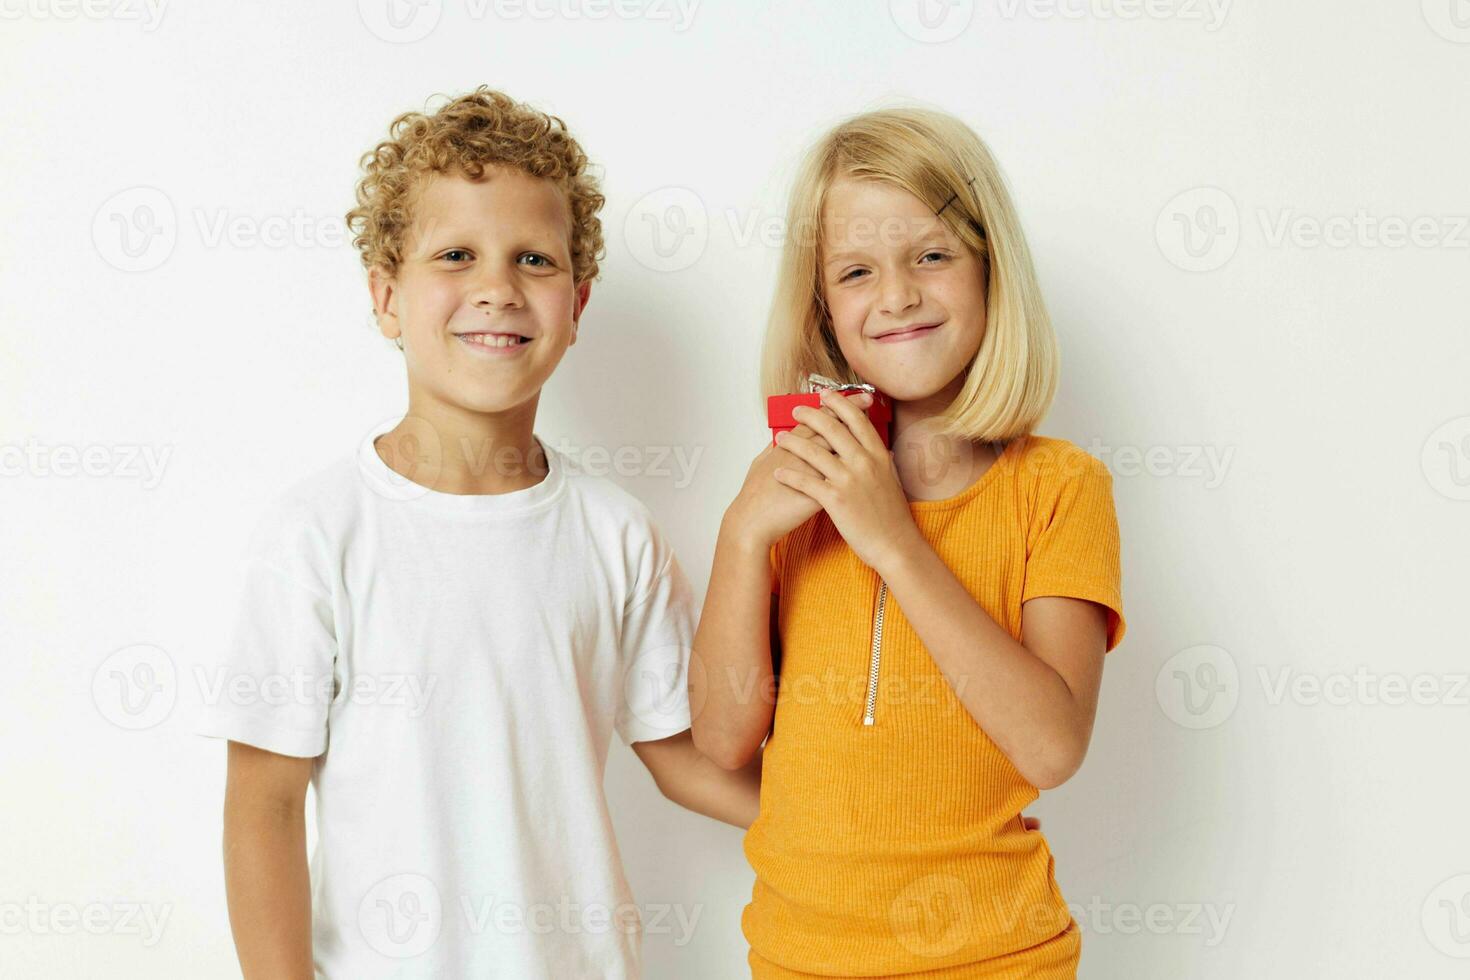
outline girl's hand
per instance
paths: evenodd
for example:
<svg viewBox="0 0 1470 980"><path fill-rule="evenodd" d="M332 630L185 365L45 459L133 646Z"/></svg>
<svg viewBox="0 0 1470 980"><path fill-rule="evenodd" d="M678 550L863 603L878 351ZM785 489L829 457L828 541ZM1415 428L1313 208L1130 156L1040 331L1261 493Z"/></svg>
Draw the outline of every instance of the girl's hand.
<svg viewBox="0 0 1470 980"><path fill-rule="evenodd" d="M804 469L783 464L774 468L774 479L811 499L826 511L845 540L863 562L881 573L891 560L924 541L915 524L892 456L883 443L864 410L872 398L866 393L853 396L824 390L821 394L824 411L798 406L792 416L815 434L806 437L797 430L778 434L777 445L808 465ZM817 436L826 443L819 446Z"/></svg>
<svg viewBox="0 0 1470 980"><path fill-rule="evenodd" d="M778 482L772 474L779 467L818 476L809 465L779 446L767 445L751 464L742 488L725 514L740 534L757 546L767 549L788 532L806 521L822 508L809 497ZM825 449L827 443L805 426L797 426L793 431L813 440Z"/></svg>

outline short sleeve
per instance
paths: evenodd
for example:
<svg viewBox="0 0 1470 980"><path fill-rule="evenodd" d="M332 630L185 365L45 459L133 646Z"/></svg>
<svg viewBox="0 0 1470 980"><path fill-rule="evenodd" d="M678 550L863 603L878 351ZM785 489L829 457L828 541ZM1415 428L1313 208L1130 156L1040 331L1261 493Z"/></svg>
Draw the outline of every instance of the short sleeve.
<svg viewBox="0 0 1470 980"><path fill-rule="evenodd" d="M1106 651L1112 651L1120 642L1126 630L1121 601L1121 567L1119 530L1113 499L1111 473L1099 459L1079 449L1058 458L1043 471L1038 481L1036 505L1028 532L1028 554L1021 602L1041 596L1065 596L1097 602L1108 610Z"/></svg>
<svg viewBox="0 0 1470 980"><path fill-rule="evenodd" d="M227 644L200 682L203 703L195 731L201 735L238 741L284 755L306 758L322 755L328 745L328 712L336 690L337 639L331 599L324 584L311 569L320 562L308 532L292 530L268 520L256 529L253 544L242 565L242 581Z"/></svg>
<svg viewBox="0 0 1470 980"><path fill-rule="evenodd" d="M671 737L690 728L691 720L687 689L687 675L697 617L692 589L683 568L656 529L651 553L653 566L660 568L650 583L641 588L624 609L620 642L623 671L623 695L614 726L627 744Z"/></svg>

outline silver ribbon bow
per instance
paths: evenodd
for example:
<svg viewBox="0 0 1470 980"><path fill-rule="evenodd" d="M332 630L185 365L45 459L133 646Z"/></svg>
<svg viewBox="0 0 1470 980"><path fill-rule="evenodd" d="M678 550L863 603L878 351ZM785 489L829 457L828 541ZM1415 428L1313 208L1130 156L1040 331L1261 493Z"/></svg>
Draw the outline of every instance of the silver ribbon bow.
<svg viewBox="0 0 1470 980"><path fill-rule="evenodd" d="M876 396L876 389L874 385L863 383L843 383L816 373L810 373L806 381L806 394L821 390L846 391L864 391Z"/></svg>

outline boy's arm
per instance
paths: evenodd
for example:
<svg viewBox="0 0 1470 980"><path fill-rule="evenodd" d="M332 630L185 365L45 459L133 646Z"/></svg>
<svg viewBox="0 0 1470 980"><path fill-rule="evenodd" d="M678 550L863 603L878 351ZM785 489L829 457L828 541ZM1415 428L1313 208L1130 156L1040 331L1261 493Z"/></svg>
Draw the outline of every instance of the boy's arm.
<svg viewBox="0 0 1470 980"><path fill-rule="evenodd" d="M305 839L305 798L314 759L281 755L231 740L228 744L228 770L224 812L223 850L229 917L244 980L312 980L314 972L311 942L310 888Z"/></svg>
<svg viewBox="0 0 1470 980"><path fill-rule="evenodd" d="M687 730L670 738L632 743L632 748L647 768L664 796L683 807L737 827L748 828L759 813L759 790L762 755L759 749L753 759L741 769L728 770L707 759L694 745L691 732Z"/></svg>

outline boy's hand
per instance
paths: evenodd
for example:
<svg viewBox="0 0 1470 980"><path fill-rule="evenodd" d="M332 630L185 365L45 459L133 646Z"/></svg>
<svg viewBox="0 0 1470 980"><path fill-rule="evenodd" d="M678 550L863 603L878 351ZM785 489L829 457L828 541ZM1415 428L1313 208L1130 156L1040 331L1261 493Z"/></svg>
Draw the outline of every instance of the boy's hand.
<svg viewBox="0 0 1470 980"><path fill-rule="evenodd" d="M872 398L867 393L851 396L824 390L821 394L824 411L798 406L792 414L815 434L811 437L794 431L777 434L778 445L806 464L803 468L780 465L772 473L781 484L799 492L826 511L845 540L862 561L882 574L888 562L923 541L912 516L891 452L885 447L864 410Z"/></svg>

